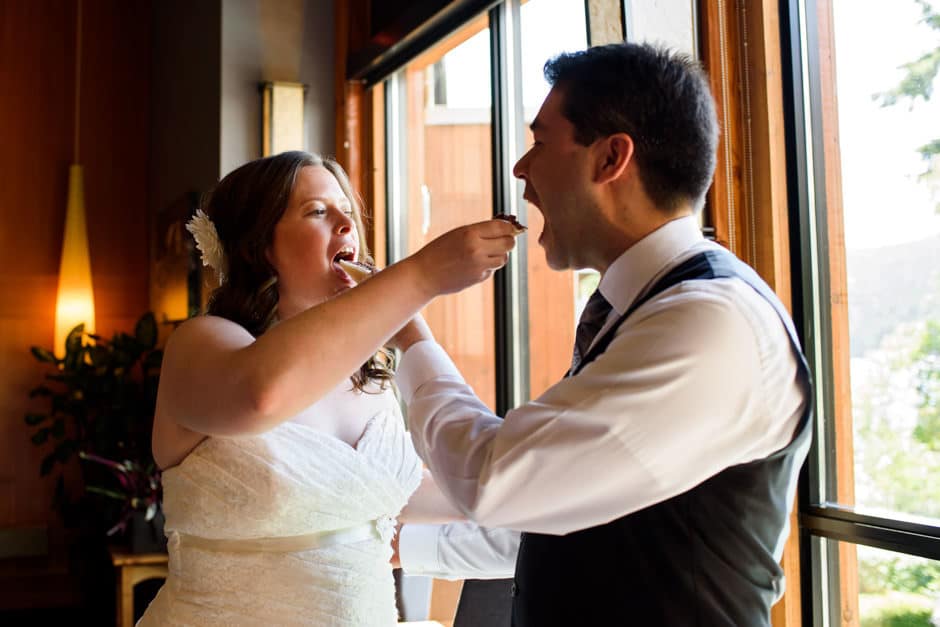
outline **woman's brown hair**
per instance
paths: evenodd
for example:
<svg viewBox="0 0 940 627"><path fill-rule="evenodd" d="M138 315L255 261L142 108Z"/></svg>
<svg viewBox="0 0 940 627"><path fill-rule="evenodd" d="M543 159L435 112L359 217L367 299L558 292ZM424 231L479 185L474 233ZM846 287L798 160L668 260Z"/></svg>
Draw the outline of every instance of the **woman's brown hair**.
<svg viewBox="0 0 940 627"><path fill-rule="evenodd" d="M361 202L342 167L332 159L301 151L291 151L249 162L226 175L205 198L203 209L215 225L226 257L225 281L211 294L206 313L226 318L242 326L257 339L277 321L278 297L276 272L265 254L273 241L275 227L285 212L297 175L301 168L309 166L323 167L332 173L351 204L359 240L360 260L371 261L366 241ZM382 389L392 376L391 357L387 351L381 349L350 377L354 387L362 391L370 381L378 382Z"/></svg>

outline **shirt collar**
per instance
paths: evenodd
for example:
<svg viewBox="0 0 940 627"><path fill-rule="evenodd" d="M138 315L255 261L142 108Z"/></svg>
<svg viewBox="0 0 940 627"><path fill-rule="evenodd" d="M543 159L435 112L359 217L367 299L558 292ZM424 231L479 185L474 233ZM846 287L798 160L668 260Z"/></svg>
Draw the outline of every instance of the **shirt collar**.
<svg viewBox="0 0 940 627"><path fill-rule="evenodd" d="M598 287L601 293L621 316L656 276L660 274L687 250L704 239L701 233L697 218L693 215L676 219L668 222L636 243L619 256L608 268L602 277Z"/></svg>

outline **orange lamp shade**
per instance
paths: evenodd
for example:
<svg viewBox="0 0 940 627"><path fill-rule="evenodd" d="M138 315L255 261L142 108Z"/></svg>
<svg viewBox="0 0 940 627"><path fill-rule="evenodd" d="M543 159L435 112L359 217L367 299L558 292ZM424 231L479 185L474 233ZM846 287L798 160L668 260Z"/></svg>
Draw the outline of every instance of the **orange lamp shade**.
<svg viewBox="0 0 940 627"><path fill-rule="evenodd" d="M95 332L95 314L89 249L83 195L83 175L81 166L74 164L70 167L68 197L58 287L55 320L54 351L60 358L65 353L65 341L70 331L79 324L84 323L86 332Z"/></svg>

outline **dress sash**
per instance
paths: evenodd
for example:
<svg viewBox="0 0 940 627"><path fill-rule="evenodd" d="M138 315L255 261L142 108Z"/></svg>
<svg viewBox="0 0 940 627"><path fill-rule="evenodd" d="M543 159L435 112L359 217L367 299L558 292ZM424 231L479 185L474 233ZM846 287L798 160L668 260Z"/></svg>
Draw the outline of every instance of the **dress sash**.
<svg viewBox="0 0 940 627"><path fill-rule="evenodd" d="M172 531L168 533L170 543L175 539L180 547L191 548L216 552L243 553L271 552L278 553L288 553L319 549L342 544L349 544L376 538L384 543L390 542L396 531L397 520L390 516L382 516L374 520L358 525L346 528L294 536L235 539L227 539L209 538Z"/></svg>

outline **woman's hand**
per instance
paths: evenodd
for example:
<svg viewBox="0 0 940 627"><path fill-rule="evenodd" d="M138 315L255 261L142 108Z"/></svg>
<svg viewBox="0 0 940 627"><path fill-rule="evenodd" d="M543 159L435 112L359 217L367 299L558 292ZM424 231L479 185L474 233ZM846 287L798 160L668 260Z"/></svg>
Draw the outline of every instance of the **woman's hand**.
<svg viewBox="0 0 940 627"><path fill-rule="evenodd" d="M487 279L494 271L507 264L509 252L515 247L515 237L519 232L512 224L504 220L494 219L457 228L446 233L431 241L406 261L416 264L420 267L419 275L430 298L444 294L454 293Z"/></svg>

